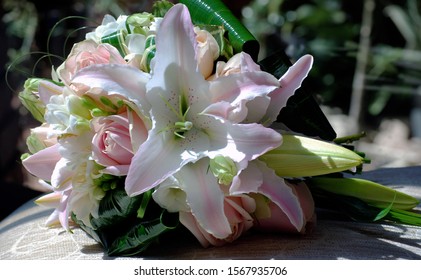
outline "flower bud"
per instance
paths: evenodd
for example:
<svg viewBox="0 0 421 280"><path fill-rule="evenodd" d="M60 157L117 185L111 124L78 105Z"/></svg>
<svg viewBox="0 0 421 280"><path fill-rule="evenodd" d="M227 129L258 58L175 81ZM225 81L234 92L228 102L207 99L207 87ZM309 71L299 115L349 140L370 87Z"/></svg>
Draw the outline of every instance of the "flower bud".
<svg viewBox="0 0 421 280"><path fill-rule="evenodd" d="M55 144L57 141L56 137L53 134L52 130L49 126L44 124L38 127L34 128L30 130L30 135L27 137L26 142L29 152L33 154Z"/></svg>
<svg viewBox="0 0 421 280"><path fill-rule="evenodd" d="M307 137L292 135L283 135L283 144L258 158L266 163L269 168L273 169L278 176L283 177L307 177L328 174L348 170L359 166L364 162L364 158L352 151L336 144Z"/></svg>
<svg viewBox="0 0 421 280"><path fill-rule="evenodd" d="M135 13L129 16L127 19L126 23L133 26L137 27L141 27L150 26L151 22L154 20L154 16L152 14L144 12L140 13Z"/></svg>
<svg viewBox="0 0 421 280"><path fill-rule="evenodd" d="M373 206L381 208L388 208L392 203L392 209L409 210L413 208L419 204L419 201L415 198L409 195L377 183L367 180L356 178L324 178L320 177L318 178L311 178L309 181L310 186L319 188L326 191L337 194L355 197Z"/></svg>
<svg viewBox="0 0 421 280"><path fill-rule="evenodd" d="M228 185L232 182L233 179L235 175L236 176L238 171L236 166L233 160L227 157L225 157L221 155L220 155L210 160L210 169L214 176L218 178L219 180L219 184Z"/></svg>
<svg viewBox="0 0 421 280"><path fill-rule="evenodd" d="M19 98L22 104L25 106L35 119L41 122L44 122L45 106L39 98L38 93L38 87L41 79L35 78L30 78L25 81L24 86L24 90L19 93Z"/></svg>
<svg viewBox="0 0 421 280"><path fill-rule="evenodd" d="M78 116L88 120L92 118L90 111L86 105L84 104L85 102L79 97L75 95L72 95L68 97L68 105L69 111L70 113Z"/></svg>

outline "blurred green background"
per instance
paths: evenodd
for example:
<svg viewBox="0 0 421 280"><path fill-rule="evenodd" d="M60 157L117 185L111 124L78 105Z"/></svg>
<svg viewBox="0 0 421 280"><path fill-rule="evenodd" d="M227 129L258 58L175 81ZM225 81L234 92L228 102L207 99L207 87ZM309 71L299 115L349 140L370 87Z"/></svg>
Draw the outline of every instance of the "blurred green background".
<svg viewBox="0 0 421 280"><path fill-rule="evenodd" d="M338 0L259 0L228 1L224 3L239 17L261 44L260 59L278 50L283 50L293 60L309 52L316 59L305 85L313 92L328 115L344 117L338 127L347 132L369 131L367 142L373 140L385 119L396 119L407 128L401 138L405 140L421 139L421 0L358 0L354 1ZM19 160L20 154L25 151L25 131L29 128L38 125L19 104L17 94L27 76L50 76L50 61L57 67L61 62L60 58L48 60L44 54L48 52L64 58L74 42L81 41L89 28L100 24L104 14L110 14L116 17L121 14L128 14L139 11L150 11L153 1L131 1L101 0L97 1L63 0L50 3L40 0L3 0L1 5L0 58L1 63L0 104L0 145L3 149L0 155L0 190L16 198L14 205L6 206L5 212L37 193L32 192L23 198L23 193L18 187L26 184ZM18 191L11 194L10 184ZM419 150L419 141L412 147ZM71 17L57 25L58 20ZM12 71L6 72L10 64Z"/></svg>

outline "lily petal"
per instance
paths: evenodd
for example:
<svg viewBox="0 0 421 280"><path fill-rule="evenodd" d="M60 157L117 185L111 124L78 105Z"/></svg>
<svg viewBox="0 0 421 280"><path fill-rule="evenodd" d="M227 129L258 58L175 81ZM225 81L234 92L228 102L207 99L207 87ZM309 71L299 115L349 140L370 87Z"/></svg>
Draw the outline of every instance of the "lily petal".
<svg viewBox="0 0 421 280"><path fill-rule="evenodd" d="M269 125L275 121L281 109L286 106L288 100L295 92L301 85L303 81L307 76L309 72L312 67L313 61L313 57L310 55L304 55L295 63L294 63L280 79L280 87L269 94L271 101L267 111L266 115L261 122Z"/></svg>
<svg viewBox="0 0 421 280"><path fill-rule="evenodd" d="M54 95L58 95L62 93L63 89L63 87L61 87L53 83L48 81L42 80L39 84L39 92L38 92L40 100L45 104L48 104L50 100L50 97Z"/></svg>
<svg viewBox="0 0 421 280"><path fill-rule="evenodd" d="M59 151L59 143L54 145L46 148L30 156L22 161L24 166L30 173L39 178L46 181L50 181L54 170L57 163L61 158Z"/></svg>
<svg viewBox="0 0 421 280"><path fill-rule="evenodd" d="M181 187L187 195L187 203L189 204L192 213L203 228L209 233L216 237L221 239L225 238L231 234L231 228L224 211L224 195L220 188L216 178L212 174L211 172L207 172L209 164L209 159L202 159L194 164L185 165L176 175Z"/></svg>
<svg viewBox="0 0 421 280"><path fill-rule="evenodd" d="M218 155L222 155L227 156L236 162L249 161L254 159L272 149L282 144L282 136L274 130L263 126L259 124L232 124L226 121L223 125L219 124L213 125L209 130L209 134L211 141L211 150L207 152L208 156L212 158Z"/></svg>
<svg viewBox="0 0 421 280"><path fill-rule="evenodd" d="M215 103L222 101L231 103L231 107L229 111L229 114L223 115L218 114L218 109L212 106L206 109L203 113L210 114L219 115L230 120L231 121L237 123L244 121L248 114L248 108L246 107L246 103L258 97L267 99L265 108L257 108L261 112L265 112L269 103L269 98L267 95L279 87L279 83L275 77L265 72L260 71L258 72L248 72L220 77L215 80L210 82L210 91L212 95L212 102Z"/></svg>
<svg viewBox="0 0 421 280"><path fill-rule="evenodd" d="M35 203L42 206L50 208L56 208L58 207L62 197L62 194L59 192L53 192L42 196L35 200Z"/></svg>
<svg viewBox="0 0 421 280"><path fill-rule="evenodd" d="M71 188L72 180L73 176L75 175L73 171L67 166L69 162L69 160L62 158L56 163L55 167L51 176L51 184L55 190L63 190L61 191L67 190Z"/></svg>
<svg viewBox="0 0 421 280"><path fill-rule="evenodd" d="M276 204L286 215L289 219L292 225L300 232L304 225L304 214L299 200L292 190L285 182L283 178L279 177L269 168L263 163L257 160L250 162L249 163L246 169L241 172L233 181L233 183L230 189L230 194L257 193L263 194Z"/></svg>
<svg viewBox="0 0 421 280"><path fill-rule="evenodd" d="M69 231L70 230L69 225L69 210L68 203L72 190L70 189L62 192L62 199L58 208L57 207L59 221L63 228Z"/></svg>
<svg viewBox="0 0 421 280"><path fill-rule="evenodd" d="M72 80L72 85L77 88L82 87L86 91L91 90L91 91L95 90L106 91L110 95L119 95L125 97L133 102L142 109L142 113L147 114L151 106L146 101L145 95L146 93L145 84L149 81L150 76L136 68L127 65L117 64L96 64L82 69L76 73Z"/></svg>
<svg viewBox="0 0 421 280"><path fill-rule="evenodd" d="M184 139L176 139L172 133L160 132L151 131L148 139L141 146L133 158L126 178L125 185L126 192L130 195L135 195L140 194L156 186L165 180L170 176L181 169L182 166L190 162L194 162L198 159L198 155L194 153L194 150L203 150L203 147L209 147L209 143L206 136L200 135L192 135L192 133L204 134L196 130L191 133ZM195 143L190 143L190 137L195 138Z"/></svg>
<svg viewBox="0 0 421 280"><path fill-rule="evenodd" d="M196 53L197 45L196 37L188 9L183 4L176 4L167 12L160 25L159 31L156 36L156 46L155 65L153 69L153 77L150 84L151 88L156 86L155 82L158 82L157 86L161 86L166 74L167 67L172 64L180 65L185 69L190 69L189 74L203 78L198 69L194 54ZM191 77L183 77L177 76L173 78L182 80Z"/></svg>

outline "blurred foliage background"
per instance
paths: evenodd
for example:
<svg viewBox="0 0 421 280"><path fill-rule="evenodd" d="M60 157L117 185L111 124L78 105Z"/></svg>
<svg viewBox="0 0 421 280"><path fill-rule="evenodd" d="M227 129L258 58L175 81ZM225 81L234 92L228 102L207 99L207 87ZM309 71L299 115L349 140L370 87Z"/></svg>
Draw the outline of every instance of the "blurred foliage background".
<svg viewBox="0 0 421 280"><path fill-rule="evenodd" d="M421 1L413 0L241 0L233 1L225 0L225 4L239 17L261 44L260 59L281 49L293 60L306 53L312 54L316 60L306 83L329 113L340 114L347 118L342 124L353 128L345 131L355 132L366 130L377 131L384 118L397 118L409 127L409 137L421 138ZM17 101L17 93L29 75L41 76L50 74L51 69L48 64L52 62L57 68L75 42L82 40L88 29L101 23L103 15L110 14L116 17L121 14L128 14L138 11L150 11L154 1L148 0L127 1L109 0L62 0L52 3L40 0L3 0L0 8L1 30L0 58L1 64L0 147L17 146L0 154L1 180L21 184L23 179L20 173L19 156L25 148L24 138L25 128L37 125ZM47 59L47 53L56 55ZM66 21L57 22L67 17ZM13 62L20 67L15 68Z"/></svg>

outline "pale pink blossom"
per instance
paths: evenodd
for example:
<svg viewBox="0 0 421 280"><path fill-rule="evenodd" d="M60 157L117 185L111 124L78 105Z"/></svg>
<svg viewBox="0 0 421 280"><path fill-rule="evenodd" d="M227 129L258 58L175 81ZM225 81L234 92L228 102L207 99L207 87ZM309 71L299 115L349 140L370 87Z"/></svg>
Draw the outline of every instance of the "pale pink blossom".
<svg viewBox="0 0 421 280"><path fill-rule="evenodd" d="M242 195L240 196L225 196L224 201L223 208L231 230L231 232L222 238L214 236L201 226L201 225L191 212L180 212L180 222L196 237L203 247L216 246L221 246L227 243L230 243L236 240L246 232L253 226L253 218L250 213L254 212L256 206L254 200L250 197L246 195Z"/></svg>
<svg viewBox="0 0 421 280"><path fill-rule="evenodd" d="M257 208L266 213L261 216L257 215L254 227L262 231L273 232L305 233L310 231L314 228L316 221L315 207L312 195L306 184L302 183L293 184L289 183L287 185L297 197L303 212L303 219L302 226L298 228L293 224L287 214L274 202L266 199L256 199Z"/></svg>
<svg viewBox="0 0 421 280"><path fill-rule="evenodd" d="M97 118L92 120L92 126L95 133L92 142L93 159L99 164L106 167L101 172L117 176L123 176L127 174L131 161L137 147L143 143L146 139L148 134L148 129L140 117L135 112L128 110L120 114Z"/></svg>
<svg viewBox="0 0 421 280"><path fill-rule="evenodd" d="M69 55L64 63L59 67L57 71L60 77L66 85L69 85L75 73L84 68L91 65L100 64L108 64L113 63L122 64L126 64L126 62L122 56L121 56L116 48L108 44L98 44L91 40L85 40L81 42L74 45Z"/></svg>
<svg viewBox="0 0 421 280"><path fill-rule="evenodd" d="M230 58L227 62L222 61L218 61L216 65L216 70L214 74L208 79L212 80L224 76L241 73L248 72L261 71L260 66L256 64L248 54L242 52L236 54Z"/></svg>
<svg viewBox="0 0 421 280"><path fill-rule="evenodd" d="M197 58L199 70L202 74L205 79L206 79L212 74L214 66L214 62L219 56L219 46L215 39L208 31L200 29L197 26L194 30L196 34L197 46Z"/></svg>

